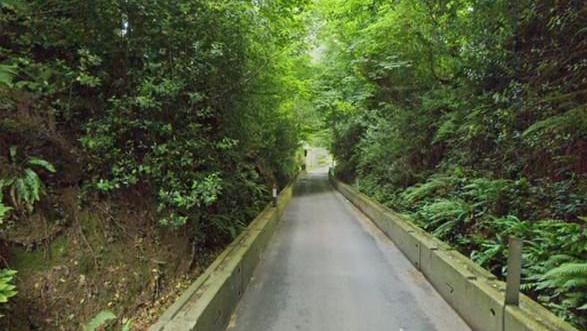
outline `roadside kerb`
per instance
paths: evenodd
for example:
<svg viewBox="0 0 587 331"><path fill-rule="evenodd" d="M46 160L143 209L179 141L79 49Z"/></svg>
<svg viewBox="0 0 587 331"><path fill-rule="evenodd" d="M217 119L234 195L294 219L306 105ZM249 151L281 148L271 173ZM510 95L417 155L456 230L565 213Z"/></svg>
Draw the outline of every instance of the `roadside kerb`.
<svg viewBox="0 0 587 331"><path fill-rule="evenodd" d="M226 326L233 311L242 296L261 257L280 219L287 204L292 198L294 181L279 193L278 202L276 208L269 204L255 219L214 261L166 311L162 314L157 323L150 327L149 331L202 331L221 330Z"/></svg>
<svg viewBox="0 0 587 331"><path fill-rule="evenodd" d="M441 295L474 330L501 331L538 331L542 330L555 331L577 330L525 295L520 294L520 306L505 305L505 283L496 279L496 277L448 245L410 222L405 220L395 212L371 199L354 188L330 176L331 182L336 189L368 217L387 235L404 254L425 276Z"/></svg>

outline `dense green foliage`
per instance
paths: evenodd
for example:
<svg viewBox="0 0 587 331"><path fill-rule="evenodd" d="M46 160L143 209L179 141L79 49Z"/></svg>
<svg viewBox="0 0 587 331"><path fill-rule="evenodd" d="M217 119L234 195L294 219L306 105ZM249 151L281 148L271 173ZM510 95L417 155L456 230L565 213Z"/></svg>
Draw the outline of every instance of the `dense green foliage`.
<svg viewBox="0 0 587 331"><path fill-rule="evenodd" d="M59 197L69 189L80 193L73 205L139 196L153 206L161 229L188 233L196 253L224 245L266 204L272 184L284 185L299 169L300 145L331 145L338 175L451 244L500 277L504 275L508 235L525 239L524 290L562 317L581 327L587 327L587 222L587 105L587 7L583 1L429 0L397 1L369 0L206 0L48 1L0 0L0 246L11 245L7 232L38 216L49 223L73 223ZM13 271L0 270L0 303L14 295ZM106 313L96 320L95 326L114 316ZM316 41L316 49L308 51L308 41Z"/></svg>
<svg viewBox="0 0 587 331"><path fill-rule="evenodd" d="M76 204L136 195L155 205L158 219L163 228L191 233L195 253L226 244L270 200L270 188L275 183L282 187L300 170L299 149L308 132L308 123L297 120L310 110L304 17L305 0L265 1L232 0L138 1L4 1L0 2L0 218L0 244L12 242L5 230L17 228L36 213L51 222L74 222L67 215L76 212L64 210L59 197L68 188L82 189Z"/></svg>
<svg viewBox="0 0 587 331"><path fill-rule="evenodd" d="M10 202L15 209L26 203L30 210L39 197L43 179L54 189L80 182L88 192L117 193L129 188L142 190L157 200L161 223L177 226L190 223L206 232L235 233L241 223L249 219L265 199L267 185L274 181L282 185L297 171L295 152L299 145L301 129L294 119L297 100L304 88L295 77L294 68L303 56L304 45L296 41L305 33L301 18L303 1L257 3L248 1L184 1L180 2L144 1L101 1L97 3L61 1L48 6L44 1L3 1L0 17L1 110L0 143L3 166L11 162L8 149L16 148L30 164L32 155L48 160L41 175L30 168L23 168L23 176L12 178L2 171L3 187L14 186L17 194Z"/></svg>
<svg viewBox="0 0 587 331"><path fill-rule="evenodd" d="M319 4L321 19L320 77L316 85L316 103L334 132L332 150L337 161L337 174L345 180L359 182L360 189L386 204L407 214L413 221L455 246L498 275L503 275L507 237L513 235L525 238L525 290L561 316L581 327L587 326L584 262L587 258L587 228L583 216L586 212L587 119L586 8L584 1L420 0L409 1L321 0Z"/></svg>

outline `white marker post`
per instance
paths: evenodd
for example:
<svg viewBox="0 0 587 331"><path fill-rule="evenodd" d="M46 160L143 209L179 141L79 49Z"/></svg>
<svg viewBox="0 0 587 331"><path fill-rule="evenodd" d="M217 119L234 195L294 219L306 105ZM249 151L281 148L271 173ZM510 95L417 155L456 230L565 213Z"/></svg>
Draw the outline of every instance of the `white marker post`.
<svg viewBox="0 0 587 331"><path fill-rule="evenodd" d="M277 186L278 185L274 184L272 189L273 205L274 206L276 207L277 205Z"/></svg>

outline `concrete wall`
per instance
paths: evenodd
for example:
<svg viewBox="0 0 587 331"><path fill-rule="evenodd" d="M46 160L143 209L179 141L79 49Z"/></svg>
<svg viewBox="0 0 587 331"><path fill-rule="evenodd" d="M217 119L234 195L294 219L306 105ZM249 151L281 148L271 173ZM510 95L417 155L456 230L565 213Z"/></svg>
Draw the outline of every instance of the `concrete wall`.
<svg viewBox="0 0 587 331"><path fill-rule="evenodd" d="M279 193L277 208L269 204L246 229L225 249L196 281L163 313L158 322L149 328L150 331L183 331L202 330L209 331L223 330L226 326L233 311L244 292L250 280L254 270L276 228L286 206L293 194L293 183Z"/></svg>
<svg viewBox="0 0 587 331"><path fill-rule="evenodd" d="M474 330L500 331L577 330L557 317L549 311L523 294L520 297L520 306L505 306L505 285L489 272L438 239L409 222L402 219L398 214L369 198L352 187L331 177L332 184L350 201L373 221L396 245L413 264L420 270L443 297Z"/></svg>

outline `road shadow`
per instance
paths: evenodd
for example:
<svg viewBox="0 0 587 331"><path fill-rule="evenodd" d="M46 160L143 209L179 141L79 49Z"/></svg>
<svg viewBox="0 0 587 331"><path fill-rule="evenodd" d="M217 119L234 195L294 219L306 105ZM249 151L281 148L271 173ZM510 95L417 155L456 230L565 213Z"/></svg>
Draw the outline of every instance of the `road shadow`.
<svg viewBox="0 0 587 331"><path fill-rule="evenodd" d="M293 195L299 197L315 195L322 194L332 191L333 189L328 177L328 173L324 171L316 171L314 172L310 172L299 178L294 187Z"/></svg>

